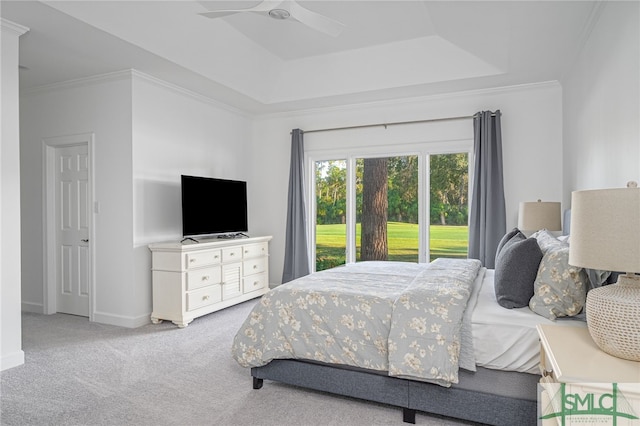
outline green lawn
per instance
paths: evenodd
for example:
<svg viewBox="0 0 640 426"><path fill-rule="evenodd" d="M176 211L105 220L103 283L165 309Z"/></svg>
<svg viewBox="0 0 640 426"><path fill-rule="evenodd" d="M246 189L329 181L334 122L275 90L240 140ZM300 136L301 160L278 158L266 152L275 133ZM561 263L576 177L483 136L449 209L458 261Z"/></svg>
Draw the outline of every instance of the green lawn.
<svg viewBox="0 0 640 426"><path fill-rule="evenodd" d="M316 270L322 270L345 263L346 225L338 224L334 225L316 225ZM431 242L430 255L431 260L440 257L453 257L466 258L468 242L468 226L450 226L430 225ZM389 260L418 262L418 224L390 222L387 229L388 233ZM355 258L359 259L360 247L360 224L356 228L357 253Z"/></svg>

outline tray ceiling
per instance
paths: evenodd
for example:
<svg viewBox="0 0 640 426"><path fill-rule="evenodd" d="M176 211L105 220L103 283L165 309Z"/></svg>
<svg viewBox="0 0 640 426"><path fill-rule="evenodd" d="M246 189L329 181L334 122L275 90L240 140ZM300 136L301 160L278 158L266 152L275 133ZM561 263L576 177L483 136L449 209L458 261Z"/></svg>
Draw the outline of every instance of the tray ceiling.
<svg viewBox="0 0 640 426"><path fill-rule="evenodd" d="M240 13L214 19L205 18L198 13L219 9L252 7L257 1L63 1L44 2L3 0L0 9L1 16L32 29L20 41L21 85L23 89L132 68L252 113L264 113L512 85L558 80L577 53L597 13L599 3L575 1L367 1L298 1L303 7L341 22L345 29L336 37L326 35L292 19L278 20L254 13Z"/></svg>

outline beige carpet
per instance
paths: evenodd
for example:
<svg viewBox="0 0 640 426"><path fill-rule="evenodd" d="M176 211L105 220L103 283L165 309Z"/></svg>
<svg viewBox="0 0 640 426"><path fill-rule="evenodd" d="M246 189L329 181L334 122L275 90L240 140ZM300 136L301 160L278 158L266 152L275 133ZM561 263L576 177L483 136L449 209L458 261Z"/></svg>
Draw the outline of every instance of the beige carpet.
<svg viewBox="0 0 640 426"><path fill-rule="evenodd" d="M249 370L238 366L229 353L233 336L256 301L254 300L197 319L183 330L170 323L128 329L91 323L86 318L59 314L48 316L23 313L23 346L26 364L0 373L1 387L0 424L8 426L39 425L181 425L402 425L402 409L306 390L269 381L259 390L253 390ZM445 425L472 424L418 413L416 420L417 425Z"/></svg>

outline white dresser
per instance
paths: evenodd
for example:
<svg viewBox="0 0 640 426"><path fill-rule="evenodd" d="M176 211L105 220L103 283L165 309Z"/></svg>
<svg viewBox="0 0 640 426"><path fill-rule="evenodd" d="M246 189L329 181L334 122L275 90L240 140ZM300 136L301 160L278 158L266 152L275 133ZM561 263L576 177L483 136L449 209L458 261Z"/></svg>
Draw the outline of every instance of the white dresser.
<svg viewBox="0 0 640 426"><path fill-rule="evenodd" d="M272 236L237 239L213 239L197 243L184 243L174 242L149 244L152 255L152 275L153 309L150 320L154 323L159 323L163 320L168 320L181 327L186 327L194 318L261 296L269 290L268 255L268 244Z"/></svg>

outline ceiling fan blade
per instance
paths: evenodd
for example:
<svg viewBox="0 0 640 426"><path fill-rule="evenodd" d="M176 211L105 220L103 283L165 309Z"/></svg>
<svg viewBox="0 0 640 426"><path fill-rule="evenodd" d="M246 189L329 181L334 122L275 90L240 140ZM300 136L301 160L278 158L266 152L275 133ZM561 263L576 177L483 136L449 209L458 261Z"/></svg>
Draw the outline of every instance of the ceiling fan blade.
<svg viewBox="0 0 640 426"><path fill-rule="evenodd" d="M267 12L275 8L283 2L283 0L272 1L270 0L266 0L253 7L244 9L233 9L217 10L206 12L200 13L198 14L208 18L217 18L231 15L236 13L243 12Z"/></svg>
<svg viewBox="0 0 640 426"><path fill-rule="evenodd" d="M318 31L322 32L331 36L336 37L340 34L344 27L345 26L341 23L325 16L312 11L301 6L293 0L287 3L287 4L292 18Z"/></svg>

